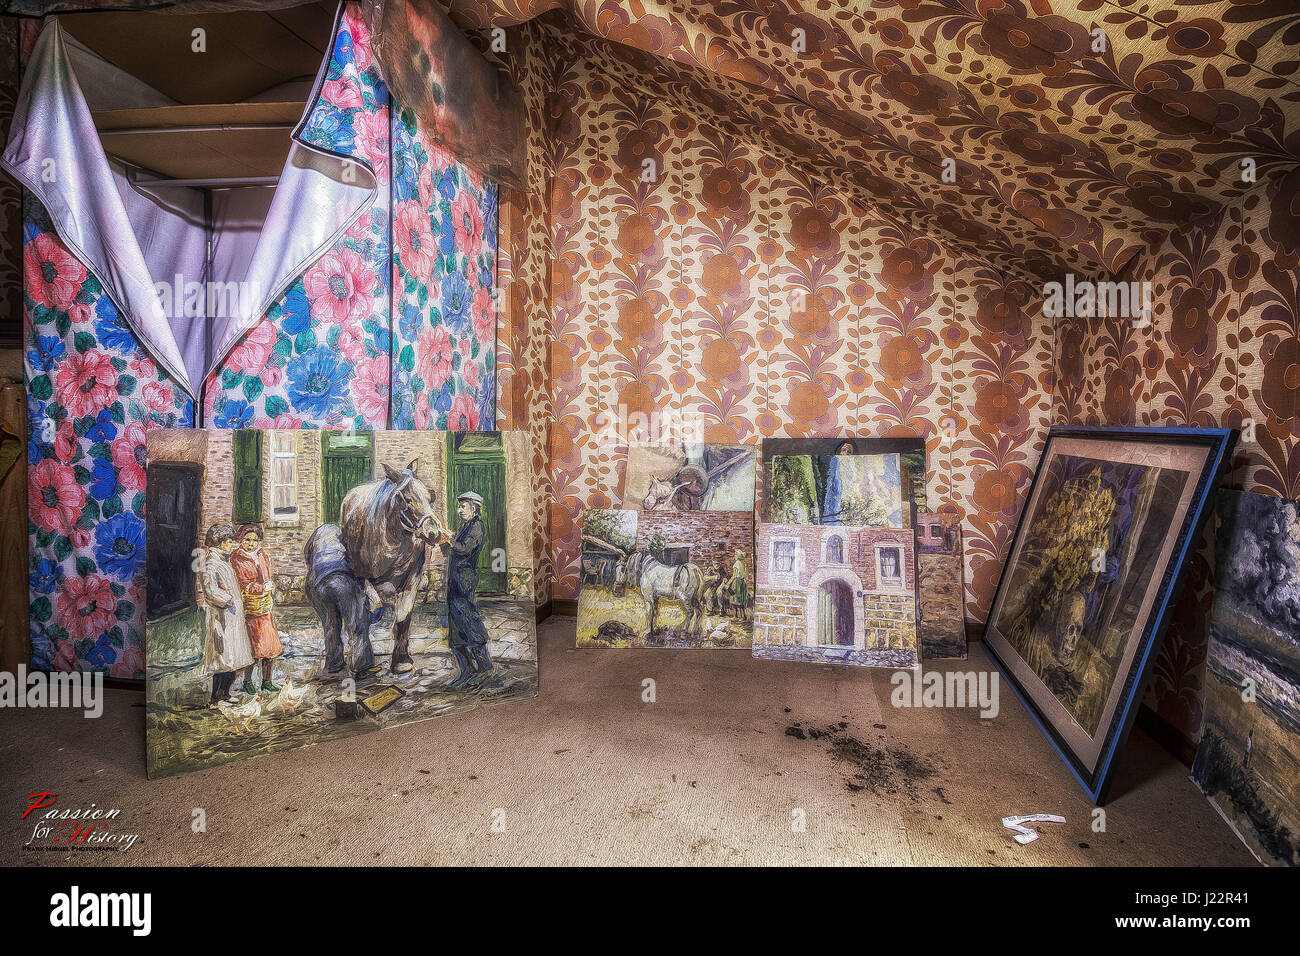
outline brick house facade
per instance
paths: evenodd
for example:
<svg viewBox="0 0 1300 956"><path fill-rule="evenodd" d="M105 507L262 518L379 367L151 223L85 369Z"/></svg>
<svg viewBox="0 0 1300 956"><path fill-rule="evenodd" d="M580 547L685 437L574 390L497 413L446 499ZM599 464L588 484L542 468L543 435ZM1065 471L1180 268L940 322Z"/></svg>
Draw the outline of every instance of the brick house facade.
<svg viewBox="0 0 1300 956"><path fill-rule="evenodd" d="M930 512L922 512L917 514L916 525L917 547L923 552L940 552L948 554L956 553L960 526L960 522L955 514Z"/></svg>
<svg viewBox="0 0 1300 956"><path fill-rule="evenodd" d="M916 663L915 540L912 528L874 528L849 526L761 524L758 536L754 640L755 656L794 659L824 659L891 666L912 666Z"/></svg>
<svg viewBox="0 0 1300 956"><path fill-rule="evenodd" d="M206 530L215 523L239 524L236 484L236 440L258 441L261 524L275 582L277 604L306 604L304 545L317 526L338 519L325 513L324 443L362 434L313 430L254 431L237 440L237 431L212 429L151 438L151 462L196 465L200 470L201 492L197 540L189 547L201 549ZM453 530L456 524L447 507L446 432L409 431L364 432L368 447L358 467L365 473L353 476L358 484L383 476L384 463L401 470L414 461L416 473L430 490L435 508ZM519 483L507 479L505 488L507 592L512 597L531 598L533 571L531 513L527 496L515 493ZM420 600L440 600L444 594L445 558L434 548L421 587ZM508 476L526 473L528 465L527 435L502 433ZM203 606L202 587L194 588L198 605Z"/></svg>

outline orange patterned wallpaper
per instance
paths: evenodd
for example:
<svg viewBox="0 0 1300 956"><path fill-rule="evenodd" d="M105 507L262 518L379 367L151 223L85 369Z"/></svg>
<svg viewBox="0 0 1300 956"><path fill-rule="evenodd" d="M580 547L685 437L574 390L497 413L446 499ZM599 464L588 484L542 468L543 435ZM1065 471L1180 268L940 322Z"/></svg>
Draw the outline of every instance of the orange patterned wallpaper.
<svg viewBox="0 0 1300 956"><path fill-rule="evenodd" d="M1051 279L1067 267L1083 273L1124 270L1152 244L1254 192L1235 172L1241 159L1250 158L1262 174L1292 166L1300 155L1300 87L1293 47L1300 10L1292 0L711 0L455 0L451 18L468 28L516 24L538 17L564 23L566 31L603 37L617 57L765 130L764 139L780 143L868 201L882 200L921 231L940 232L961 249L1012 274ZM956 180L941 176L944 163L956 163Z"/></svg>
<svg viewBox="0 0 1300 956"><path fill-rule="evenodd" d="M535 562L534 595L539 606L551 600L553 575L551 556L549 503L553 497L550 479L550 429L553 413L550 349L552 339L550 284L551 244L549 198L549 150L545 119L549 62L532 23L513 29L508 56L500 60L522 91L526 116L526 191L502 187L500 198L500 235L498 253L498 381L497 428L529 431L533 449L533 525Z"/></svg>
<svg viewBox="0 0 1300 956"><path fill-rule="evenodd" d="M966 548L967 618L983 621L1049 423L1248 425L1254 420L1256 441L1241 444L1230 486L1300 498L1300 219L1300 173L1293 167L1264 174L1258 187L1141 255L1125 278L1152 283L1154 327L1145 331L1114 320L1046 320L1035 290L891 214L889 205L865 206L837 189L777 138L717 109L662 70L637 71L598 38L532 21L512 29L507 63L529 98L530 193L523 209L520 246L529 256L510 324L528 340L530 364L527 397L502 414L531 428L538 442L537 513L547 515L538 572L539 595L576 596L577 517L585 507L617 505L625 445L601 435L602 415L665 409L701 421L707 438L758 443L764 435L923 433L927 440L932 505L961 516ZM1212 548L1208 541L1197 554L1146 702L1190 740L1199 729L1207 621L1212 595ZM658 175L642 179L644 160L653 159ZM503 360L503 390L512 381Z"/></svg>
<svg viewBox="0 0 1300 956"><path fill-rule="evenodd" d="M984 620L1048 424L1256 424L1256 443L1242 444L1230 485L1300 498L1300 323L1297 220L1300 172L1266 175L1257 189L1142 255L1127 278L1152 283L1155 307L1150 331L1108 320L1045 320L1034 290L893 217L887 206L863 206L828 183L794 153L654 73L639 73L597 39L534 21L512 29L506 61L529 101L529 193L503 226L503 256L510 251L509 342L520 362L502 360L502 427L528 427L535 436L538 466L539 600L576 596L577 519L583 507L617 505L625 445L601 435L602 415L661 409L700 420L708 438L757 442L765 435L922 433L929 451L928 489L935 506L961 516L966 543L967 619ZM1212 593L1212 549L1197 555L1146 703L1190 739L1199 728L1206 625ZM653 159L658 175L642 179L644 160Z"/></svg>
<svg viewBox="0 0 1300 956"><path fill-rule="evenodd" d="M555 598L576 597L577 519L583 508L617 505L626 444L601 432L606 423L653 410L697 422L708 439L757 443L764 435L923 434L930 450L929 490L937 505L964 518L968 569L967 611L973 621L986 613L1051 411L1052 332L1025 286L878 209L860 205L814 173L794 155L685 94L631 69L600 40L534 22L512 30L508 63L525 90L548 91L544 130L530 122L529 136L542 141L550 187L550 394L528 406L534 421L550 418L547 494L553 494L549 541Z"/></svg>

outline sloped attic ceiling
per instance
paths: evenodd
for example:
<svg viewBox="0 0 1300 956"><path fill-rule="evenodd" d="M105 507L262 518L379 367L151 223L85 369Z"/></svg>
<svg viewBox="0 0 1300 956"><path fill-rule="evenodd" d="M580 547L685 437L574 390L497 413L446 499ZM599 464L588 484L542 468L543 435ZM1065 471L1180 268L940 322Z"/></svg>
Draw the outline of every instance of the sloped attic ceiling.
<svg viewBox="0 0 1300 956"><path fill-rule="evenodd" d="M537 19L548 56L562 63L585 58L598 65L607 80L698 117L737 141L762 145L768 153L804 173L810 181L826 183L878 220L894 223L902 234L942 242L950 251L974 263L982 262L1007 279L1019 278L1036 283L1035 276L1024 268L1025 264L994 230L975 223L967 223L952 205L926 206L911 188L862 168L851 171L827 165L821 153L809 151L809 140L791 136L765 119L760 111L746 107L744 85L713 73L694 70L669 60L573 30L570 16L551 13ZM562 138L568 134L567 113L551 111L552 131Z"/></svg>
<svg viewBox="0 0 1300 956"><path fill-rule="evenodd" d="M1254 159L1258 180L1300 161L1299 9L1293 0L903 0L718 0L454 0L450 17L465 29L513 25L556 10L581 29L610 41L630 64L658 72L678 66L675 82L753 126L855 194L865 193L904 220L926 220L958 248L971 249L1007 273L1051 277L1066 271L1119 274L1142 250L1258 186L1242 182L1241 159ZM944 159L956 160L956 182L943 182Z"/></svg>

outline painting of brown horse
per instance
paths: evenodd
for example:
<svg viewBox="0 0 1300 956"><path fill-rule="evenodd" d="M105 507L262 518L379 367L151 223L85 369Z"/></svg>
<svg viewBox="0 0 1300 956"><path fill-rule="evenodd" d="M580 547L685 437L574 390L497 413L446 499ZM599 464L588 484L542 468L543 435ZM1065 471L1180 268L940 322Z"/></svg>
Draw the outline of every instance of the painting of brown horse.
<svg viewBox="0 0 1300 956"><path fill-rule="evenodd" d="M339 527L341 541L353 572L365 585L372 604L380 603L393 607L395 642L389 671L395 675L409 673L413 667L409 651L410 621L421 573L425 568L428 548L446 538L446 531L435 510L430 489L416 476L416 462L412 461L406 468L399 470L386 463L382 465L385 477L354 488L343 498Z"/></svg>
<svg viewBox="0 0 1300 956"><path fill-rule="evenodd" d="M148 658L147 749L150 776L163 776L534 695L537 683L530 484L531 446L527 433L496 432L153 429L148 439L148 592L151 596L146 635ZM242 583L229 563L245 539L260 543L257 587ZM252 655L250 618L276 643L276 654L259 659Z"/></svg>

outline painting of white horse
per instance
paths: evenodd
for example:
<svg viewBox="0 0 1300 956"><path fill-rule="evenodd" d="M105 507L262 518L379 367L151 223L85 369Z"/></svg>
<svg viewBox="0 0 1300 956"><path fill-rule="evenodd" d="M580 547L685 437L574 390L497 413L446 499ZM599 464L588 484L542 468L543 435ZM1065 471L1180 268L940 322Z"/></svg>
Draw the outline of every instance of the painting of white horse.
<svg viewBox="0 0 1300 956"><path fill-rule="evenodd" d="M582 582L579 597L577 647L749 648L753 634L753 511L732 512L589 509L583 516Z"/></svg>

